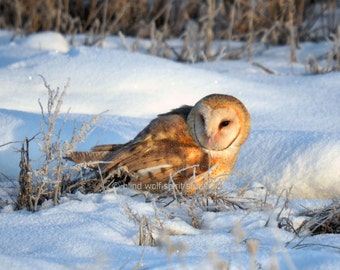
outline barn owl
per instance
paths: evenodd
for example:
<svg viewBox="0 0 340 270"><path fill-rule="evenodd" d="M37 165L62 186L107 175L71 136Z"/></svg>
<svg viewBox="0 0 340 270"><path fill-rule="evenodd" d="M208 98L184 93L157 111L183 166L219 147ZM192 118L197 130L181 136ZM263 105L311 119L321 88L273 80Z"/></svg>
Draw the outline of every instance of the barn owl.
<svg viewBox="0 0 340 270"><path fill-rule="evenodd" d="M193 194L204 185L212 185L216 182L226 179L235 165L240 148L247 138L250 130L250 116L244 105L237 99L231 95L213 94L200 99L193 107L186 105L159 116L153 120L132 140L125 144L101 145L93 147L90 152L69 152L66 158L77 163L86 163L99 170L103 177L115 179L123 171L129 172L129 176L125 183L134 188L154 192L160 192L169 187L169 181L185 194Z"/></svg>

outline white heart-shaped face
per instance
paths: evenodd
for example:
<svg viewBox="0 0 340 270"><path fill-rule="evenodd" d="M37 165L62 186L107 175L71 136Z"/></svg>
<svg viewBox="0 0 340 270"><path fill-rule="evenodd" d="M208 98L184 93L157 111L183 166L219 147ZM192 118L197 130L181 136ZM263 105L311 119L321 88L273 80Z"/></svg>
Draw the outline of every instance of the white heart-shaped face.
<svg viewBox="0 0 340 270"><path fill-rule="evenodd" d="M194 121L194 128L195 136L197 141L203 148L211 150L218 151L224 150L231 146L238 136L240 132L241 128L241 122L239 116L236 111L232 106L227 106L213 109L205 103L201 103L196 106Z"/></svg>

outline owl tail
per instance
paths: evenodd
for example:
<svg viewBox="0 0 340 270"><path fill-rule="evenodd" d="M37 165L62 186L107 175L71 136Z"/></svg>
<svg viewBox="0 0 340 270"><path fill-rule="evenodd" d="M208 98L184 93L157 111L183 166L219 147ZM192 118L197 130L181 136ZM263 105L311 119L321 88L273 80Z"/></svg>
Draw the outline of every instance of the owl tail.
<svg viewBox="0 0 340 270"><path fill-rule="evenodd" d="M93 168L98 168L98 165L103 164L106 156L116 150L122 147L122 145L118 144L113 144L109 145L99 145L92 148L90 152L80 151L67 151L65 159L72 161L79 164L83 164L82 163L88 167Z"/></svg>
<svg viewBox="0 0 340 270"><path fill-rule="evenodd" d="M109 151L102 151L86 152L74 151L70 151L66 153L66 155L65 159L72 161L79 164L84 164L84 166L91 168L98 168L98 164L99 165L104 162L103 161L106 156L111 152Z"/></svg>

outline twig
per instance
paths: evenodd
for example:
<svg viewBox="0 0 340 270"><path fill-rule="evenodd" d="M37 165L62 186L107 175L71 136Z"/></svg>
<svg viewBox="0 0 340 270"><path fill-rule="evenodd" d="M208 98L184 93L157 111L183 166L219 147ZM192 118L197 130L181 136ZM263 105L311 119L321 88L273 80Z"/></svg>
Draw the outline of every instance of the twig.
<svg viewBox="0 0 340 270"><path fill-rule="evenodd" d="M252 65L256 66L257 67L258 67L264 71L269 74L272 74L277 75L278 73L278 72L272 69L268 68L261 64L257 62L252 62Z"/></svg>
<svg viewBox="0 0 340 270"><path fill-rule="evenodd" d="M8 142L1 145L0 146L1 147L8 146L6 145L18 143L22 143L22 141L11 141L13 142Z"/></svg>

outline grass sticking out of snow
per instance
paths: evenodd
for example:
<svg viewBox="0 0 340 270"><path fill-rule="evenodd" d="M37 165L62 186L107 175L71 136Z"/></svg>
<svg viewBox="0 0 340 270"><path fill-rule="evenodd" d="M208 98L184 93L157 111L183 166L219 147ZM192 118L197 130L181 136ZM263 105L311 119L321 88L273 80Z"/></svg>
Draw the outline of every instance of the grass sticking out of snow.
<svg viewBox="0 0 340 270"><path fill-rule="evenodd" d="M31 211L37 211L39 206L47 200L52 199L55 206L75 173L68 167L65 158L67 152L75 149L77 143L84 140L91 131L99 116L95 116L88 122L84 122L79 130L74 129L72 137L70 141L61 141L61 134L63 130L63 125L57 130L57 121L63 101L63 98L69 86L68 82L61 92L59 88L52 89L42 76L48 97L46 107L39 101L42 114L42 118L40 126L40 132L31 138L26 138L22 143L20 165L20 172L18 180L18 193L16 205L18 209L26 208ZM42 165L37 169L33 169L31 165L30 145L33 140L39 141L36 143L40 146Z"/></svg>

